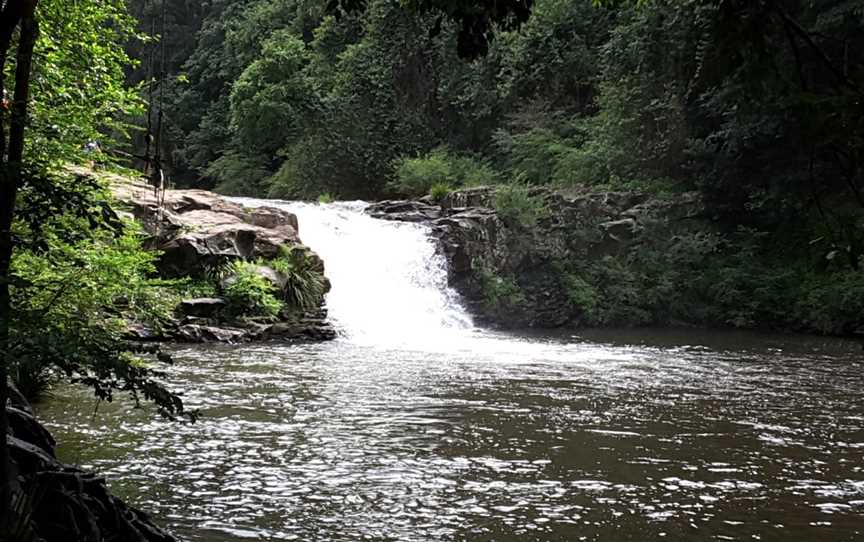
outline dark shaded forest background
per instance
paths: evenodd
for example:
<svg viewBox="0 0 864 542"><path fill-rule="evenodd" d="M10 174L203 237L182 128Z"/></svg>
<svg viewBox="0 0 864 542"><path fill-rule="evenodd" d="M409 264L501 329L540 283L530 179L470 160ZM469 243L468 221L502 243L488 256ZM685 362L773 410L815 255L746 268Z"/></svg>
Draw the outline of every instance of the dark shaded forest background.
<svg viewBox="0 0 864 542"><path fill-rule="evenodd" d="M387 1L371 1L365 10L334 16L323 2L287 0L187 2L169 0L163 41L166 51L164 150L178 185L212 187L225 193L312 198L326 192L338 197L376 198L398 192L400 167L412 158L424 158L427 167L448 170L451 184L523 182L561 186L585 185L658 191L698 189L714 200L717 212L763 226L778 227L830 206L838 240L861 243L841 231L864 202L859 184L862 153L862 63L864 59L864 5L854 1L789 2L669 1L598 6L588 0L540 0L520 31L498 31L484 56L468 61L457 54L458 24L436 12L421 13ZM143 31L162 33L160 2L133 1ZM134 80L145 80L149 64L145 45Z"/></svg>
<svg viewBox="0 0 864 542"><path fill-rule="evenodd" d="M710 239L683 239L684 263L694 277L720 267L727 290L701 295L703 305L722 303L738 307L708 321L750 326L795 320L809 322L800 328L845 334L857 328L864 302L861 267L864 248L864 190L861 185L864 144L864 1L661 0L649 2L599 2L587 0L539 0L526 12L518 3L503 3L502 11L459 11L463 3L371 1L346 10L314 0L175 1L157 1L132 1L142 31L163 36L161 46L143 44L133 55L143 59L131 81L153 80L165 114L160 149L176 186L210 188L226 194L299 199L419 197L477 185L542 186L568 191L641 191L664 199L695 191L705 200L709 219L722 233ZM637 297L651 285L633 285ZM628 263L634 274L644 262Z"/></svg>

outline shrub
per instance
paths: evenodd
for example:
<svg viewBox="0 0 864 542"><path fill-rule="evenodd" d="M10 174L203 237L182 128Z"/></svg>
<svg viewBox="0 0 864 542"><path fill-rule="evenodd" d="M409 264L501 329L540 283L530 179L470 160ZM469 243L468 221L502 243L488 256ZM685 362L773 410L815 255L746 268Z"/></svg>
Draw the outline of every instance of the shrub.
<svg viewBox="0 0 864 542"><path fill-rule="evenodd" d="M802 293L795 307L796 320L817 331L829 334L847 334L855 331L864 324L864 272L852 270L811 276L804 283L801 289Z"/></svg>
<svg viewBox="0 0 864 542"><path fill-rule="evenodd" d="M524 294L513 277L502 277L487 269L482 269L479 274L480 283L483 290L486 307L495 310L504 310L518 307L526 302Z"/></svg>
<svg viewBox="0 0 864 542"><path fill-rule="evenodd" d="M318 203L324 204L328 204L333 202L335 199L329 192L325 192L321 194L320 194L317 199Z"/></svg>
<svg viewBox="0 0 864 542"><path fill-rule="evenodd" d="M586 322L594 322L596 317L595 313L598 303L598 295L596 289L590 284L578 275L573 273L564 273L562 279L567 292L568 298L575 308L579 311Z"/></svg>
<svg viewBox="0 0 864 542"><path fill-rule="evenodd" d="M279 257L267 264L285 277L286 283L282 292L282 298L288 306L301 310L309 310L319 307L328 285L319 263L310 253L308 248L296 245L281 247Z"/></svg>
<svg viewBox="0 0 864 542"><path fill-rule="evenodd" d="M233 317L276 317L283 308L283 304L277 297L278 292L273 284L267 279L258 273L259 263L238 260L230 263L230 276L224 280L223 295L228 303L226 313Z"/></svg>
<svg viewBox="0 0 864 542"><path fill-rule="evenodd" d="M20 390L34 400L46 392L55 377L66 376L91 387L99 399L111 400L114 391L128 391L136 401L140 398L155 399L161 413L169 417L183 413L182 402L155 380L160 374L142 363L125 340L128 321L142 322L157 330L170 319L171 312L178 299L172 282L150 278L155 271L154 262L157 255L142 249L137 228L127 223L122 232L82 229L69 216L54 217L63 224L62 235L68 235L72 229L79 239L69 242L57 234L52 223L45 225L44 243L37 249L22 249L15 254L12 263L13 286L11 290L14 318L10 323L10 346L15 361L10 368L10 374Z"/></svg>
<svg viewBox="0 0 864 542"><path fill-rule="evenodd" d="M218 295L218 290L215 284L219 281L214 278L219 272L218 269L210 269L205 270L205 279L191 279L187 278L176 281L176 285L173 289L180 297L185 299L214 297Z"/></svg>
<svg viewBox="0 0 864 542"><path fill-rule="evenodd" d="M499 151L505 158L510 169L517 174L521 175L529 182L533 184L547 184L552 178L555 165L562 153L568 150L568 143L548 128L534 128L525 132L513 134L503 130L497 131L494 136L495 144Z"/></svg>
<svg viewBox="0 0 864 542"><path fill-rule="evenodd" d="M425 155L412 158L404 157L396 161L395 166L396 180L387 186L392 190L407 197L418 197L429 193L434 186L446 186L450 189L466 186L476 186L496 183L497 175L488 164L476 160L470 157L452 155L445 147L440 147Z"/></svg>
<svg viewBox="0 0 864 542"><path fill-rule="evenodd" d="M397 161L396 168L396 181L389 186L393 189L406 196L417 197L428 193L434 184L451 185L455 183L446 151L439 149L423 157L411 158L403 158Z"/></svg>
<svg viewBox="0 0 864 542"><path fill-rule="evenodd" d="M517 181L512 184L502 185L495 191L494 206L500 217L508 223L521 226L527 229L534 228L540 218L549 213L542 199L531 195L529 186Z"/></svg>
<svg viewBox="0 0 864 542"><path fill-rule="evenodd" d="M468 156L454 156L450 155L451 166L454 177L459 187L465 187L484 186L493 184L497 184L500 180L499 174L490 166L488 162Z"/></svg>
<svg viewBox="0 0 864 542"><path fill-rule="evenodd" d="M452 191L452 187L448 184L444 183L435 183L430 189L429 194L432 199L437 202L441 202Z"/></svg>
<svg viewBox="0 0 864 542"><path fill-rule="evenodd" d="M217 181L214 191L221 194L239 196L259 196L262 191L262 183L270 176L270 172L265 168L264 160L258 157L250 157L234 151L229 151L211 163L205 170L205 175Z"/></svg>

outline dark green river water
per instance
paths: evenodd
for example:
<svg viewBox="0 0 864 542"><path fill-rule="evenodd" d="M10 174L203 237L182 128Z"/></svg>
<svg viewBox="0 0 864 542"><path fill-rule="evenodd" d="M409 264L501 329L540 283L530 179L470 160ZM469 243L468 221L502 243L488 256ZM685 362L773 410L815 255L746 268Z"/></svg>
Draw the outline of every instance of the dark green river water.
<svg viewBox="0 0 864 542"><path fill-rule="evenodd" d="M307 346L258 345L178 348L170 380L203 415L195 425L163 422L149 409L135 410L125 403L96 406L86 392L66 387L39 410L60 442L61 458L105 475L115 491L188 540L214 542L268 540L532 541L537 540L714 540L850 541L864 539L864 365L859 344L807 338L759 336L725 332L663 332L647 330L548 338L465 331L458 340L426 344L417 348L361 345L347 339Z"/></svg>

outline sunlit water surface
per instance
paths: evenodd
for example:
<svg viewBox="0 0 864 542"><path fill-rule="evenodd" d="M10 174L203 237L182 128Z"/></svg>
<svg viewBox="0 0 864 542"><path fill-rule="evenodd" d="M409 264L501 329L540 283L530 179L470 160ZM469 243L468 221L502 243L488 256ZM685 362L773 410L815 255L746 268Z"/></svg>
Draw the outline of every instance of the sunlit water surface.
<svg viewBox="0 0 864 542"><path fill-rule="evenodd" d="M187 407L200 409L202 419L193 425L161 421L150 409L135 410L127 402L97 405L84 390L62 388L39 411L59 440L62 459L105 474L115 491L187 540L209 542L265 540L529 541L534 540L864 540L864 365L859 344L805 338L761 336L726 332L610 331L551 337L497 334L475 329L441 279L442 263L422 227L384 223L364 217L358 204L324 207L291 205L301 219L301 234L324 258L335 287L327 302L343 336L331 343L294 346L280 344L175 347L176 365L170 369L170 384L183 391Z"/></svg>

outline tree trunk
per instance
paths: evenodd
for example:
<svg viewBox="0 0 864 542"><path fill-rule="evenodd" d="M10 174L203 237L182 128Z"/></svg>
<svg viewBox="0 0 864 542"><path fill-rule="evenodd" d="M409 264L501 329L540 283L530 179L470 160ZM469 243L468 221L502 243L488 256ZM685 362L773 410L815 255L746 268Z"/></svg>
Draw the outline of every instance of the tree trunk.
<svg viewBox="0 0 864 542"><path fill-rule="evenodd" d="M6 413L6 404L8 400L8 371L11 359L9 329L11 310L9 271L12 255L12 225L14 217L16 199L22 171L30 87L30 80L33 52L38 32L38 24L35 18L35 10L38 0L8 0L0 13L0 96L5 88L4 71L13 33L16 25L20 26L15 77L15 88L9 119L9 130L8 147L5 136L6 120L0 122L0 178L0 509L4 518L10 518L11 488L9 484L10 472L10 460L7 442L8 420Z"/></svg>

